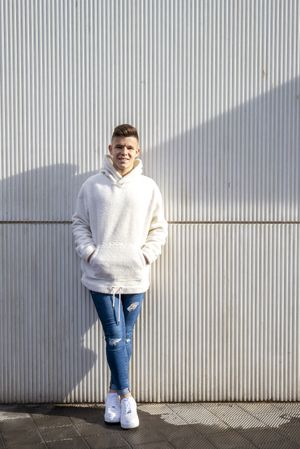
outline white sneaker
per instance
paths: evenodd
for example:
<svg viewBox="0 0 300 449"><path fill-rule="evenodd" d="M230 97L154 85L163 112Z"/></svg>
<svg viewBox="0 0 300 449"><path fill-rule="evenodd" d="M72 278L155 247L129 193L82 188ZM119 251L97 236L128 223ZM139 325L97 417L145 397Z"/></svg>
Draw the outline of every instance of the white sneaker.
<svg viewBox="0 0 300 449"><path fill-rule="evenodd" d="M126 397L121 400L121 427L124 429L131 429L135 428L139 426L139 419L137 413L137 406L136 402L132 396L128 397Z"/></svg>
<svg viewBox="0 0 300 449"><path fill-rule="evenodd" d="M120 403L120 398L118 394L116 393L108 393L105 402L105 406L104 421L109 424L115 423L119 423L120 421L121 410Z"/></svg>

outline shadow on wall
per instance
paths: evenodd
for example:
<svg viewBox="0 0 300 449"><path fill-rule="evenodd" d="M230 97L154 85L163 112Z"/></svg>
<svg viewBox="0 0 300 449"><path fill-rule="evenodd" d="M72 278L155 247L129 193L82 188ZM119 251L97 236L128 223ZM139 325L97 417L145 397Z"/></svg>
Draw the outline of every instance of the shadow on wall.
<svg viewBox="0 0 300 449"><path fill-rule="evenodd" d="M145 165L147 174L157 180L166 199L166 212L169 221L192 220L200 221L211 220L300 220L299 200L300 196L300 179L299 175L300 159L300 78L296 78L212 119L207 122L148 151L145 155Z"/></svg>
<svg viewBox="0 0 300 449"><path fill-rule="evenodd" d="M69 201L68 209L75 205L71 199L72 193L78 190L82 182L91 173L75 177L75 166L61 165L30 171L3 181L1 185L3 194L7 194L13 203L13 209L2 211L11 217L13 212L14 222L0 224L1 248L1 306L0 324L3 336L0 346L1 367L0 372L0 402L32 402L75 401L78 396L88 401L88 397L84 398L84 392L79 395L75 390L97 362L97 354L89 348L85 340L86 333L96 321L96 313L89 296L81 285L79 263L74 250L69 216L66 223L62 221L57 211L63 211ZM59 221L55 223L46 223L50 219ZM18 208L21 213L17 216Z"/></svg>
<svg viewBox="0 0 300 449"><path fill-rule="evenodd" d="M300 132L298 127L300 112L300 92L299 79L295 79L190 131L146 152L144 156L145 173L154 178L160 186L164 196L169 220L249 219L256 220L265 218L265 209L269 208L268 219L299 219L300 183L299 179L300 153ZM58 380L60 387L56 401L66 397L90 371L98 356L84 346L82 340L97 318L91 302L81 301L80 295L86 295L80 285L79 259L75 258L69 226L42 224L36 225L3 223L0 227L5 250L1 251L3 268L1 284L3 289L1 318L3 333L2 344L12 348L11 355L2 346L0 359L4 361L4 384L16 385L15 400L20 401L23 395L18 390L21 373L40 370L43 363L48 363L51 369L48 381ZM62 164L29 171L1 181L1 221L27 221L70 221L78 191L84 180L95 172L76 175L76 165ZM67 366L71 360L75 367L77 359L82 361L77 373L60 379L50 364L60 368L64 362ZM30 368L26 356L21 352L22 348L35 351L36 357ZM41 377L39 386L30 387L33 391L40 390L40 401L51 400L43 396L44 381ZM245 205L240 216L236 215L236 204ZM223 217L218 216L217 205L222 205ZM62 248L68 255L68 260L61 260ZM91 307L82 321L83 307ZM35 307L40 307L40 316L35 313ZM283 210L286 204L290 205L288 213ZM68 298L64 297L62 292L68 292Z"/></svg>
<svg viewBox="0 0 300 449"><path fill-rule="evenodd" d="M0 198L3 199L1 207L1 220L31 221L70 221L74 208L77 194L82 183L90 176L96 173L96 171L91 172L80 175L76 174L78 166L69 164L57 164L28 171L1 181L1 193Z"/></svg>
<svg viewBox="0 0 300 449"><path fill-rule="evenodd" d="M155 179L162 190L166 205L167 218L172 221L187 220L229 220L240 219L257 220L265 218L276 220L300 218L299 204L300 188L299 170L300 160L300 78L296 78L276 88L216 117L205 123L155 147L147 149L143 156L144 172ZM3 180L1 184L1 220L69 220L73 212L76 195L82 183L91 173L76 176L76 165L62 164L34 170Z"/></svg>

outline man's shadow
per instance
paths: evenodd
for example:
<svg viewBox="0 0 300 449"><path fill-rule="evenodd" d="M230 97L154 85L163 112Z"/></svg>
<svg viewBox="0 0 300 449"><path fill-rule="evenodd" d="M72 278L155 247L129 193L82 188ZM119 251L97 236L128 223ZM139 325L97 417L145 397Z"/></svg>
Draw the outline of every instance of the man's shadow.
<svg viewBox="0 0 300 449"><path fill-rule="evenodd" d="M1 323L2 343L0 350L2 386L0 401L36 402L79 401L97 401L107 387L107 373L103 340L97 339L99 322L88 293L81 285L79 262L73 248L70 222L79 188L83 181L94 172L77 175L75 164L60 164L24 172L1 181L1 236L3 248L1 252ZM300 220L299 205L300 192L299 169L300 164L299 97L295 93L300 86L297 78L156 147L147 149L143 155L145 173L156 180L162 191L166 206L166 216L169 221L241 220ZM161 306L157 292L161 287L154 276L154 284L150 292L153 308L159 316ZM143 332L149 333L146 340L151 342L151 327L142 327L138 322L136 334L138 340ZM150 367L152 347L143 350L143 356ZM192 282L194 273L185 272L186 283ZM156 263L156 270L164 269L162 259ZM98 382L93 367L102 373ZM176 310L172 308L170 319L175 320ZM172 244L170 239L165 250L167 254ZM92 394L84 382L93 387ZM191 303L199 298L188 298ZM142 323L146 319L142 312Z"/></svg>
<svg viewBox="0 0 300 449"><path fill-rule="evenodd" d="M78 401L77 389L95 364L100 364L99 369L104 374L100 381L100 386L106 387L107 371L101 365L101 354L104 361L102 341L91 344L91 333L85 334L99 323L88 293L81 285L79 262L74 252L70 222L76 196L80 186L85 179L92 174L76 175L76 165L61 164L29 171L9 178L1 182L1 190L5 200L2 204L2 223L0 227L3 246L1 264L2 310L1 314L2 344L0 350L2 385L6 387L0 393L0 402L33 402ZM81 399L88 402L91 398L84 395L81 390Z"/></svg>

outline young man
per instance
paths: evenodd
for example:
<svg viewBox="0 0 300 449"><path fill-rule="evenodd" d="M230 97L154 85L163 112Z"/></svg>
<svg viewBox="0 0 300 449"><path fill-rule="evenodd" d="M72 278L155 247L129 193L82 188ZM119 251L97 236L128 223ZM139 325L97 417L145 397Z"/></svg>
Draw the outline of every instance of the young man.
<svg viewBox="0 0 300 449"><path fill-rule="evenodd" d="M107 360L111 373L110 390L107 395L104 418L107 423L120 422L122 428L134 428L139 426L136 403L130 392L128 376L129 365L132 349L132 339L133 329L140 312L145 292L149 287L150 265L158 258L167 236L167 223L164 217L162 198L159 189L152 179L142 175L142 162L139 158L140 150L137 130L132 125L124 124L114 128L111 143L108 148L110 153L105 156L103 167L99 173L89 178L82 186L78 196L76 210L72 218L72 227L76 251L81 259L82 283L89 289L105 334Z"/></svg>

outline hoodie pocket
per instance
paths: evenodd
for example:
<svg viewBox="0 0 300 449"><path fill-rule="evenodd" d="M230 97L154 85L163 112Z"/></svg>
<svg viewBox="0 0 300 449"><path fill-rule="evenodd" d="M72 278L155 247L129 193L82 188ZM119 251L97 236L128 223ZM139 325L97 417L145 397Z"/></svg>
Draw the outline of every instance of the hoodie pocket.
<svg viewBox="0 0 300 449"><path fill-rule="evenodd" d="M121 281L141 280L143 278L146 264L142 251L137 245L118 242L111 242L97 246L96 250L90 260L88 270L91 277L98 279L102 279L111 282L116 280Z"/></svg>

